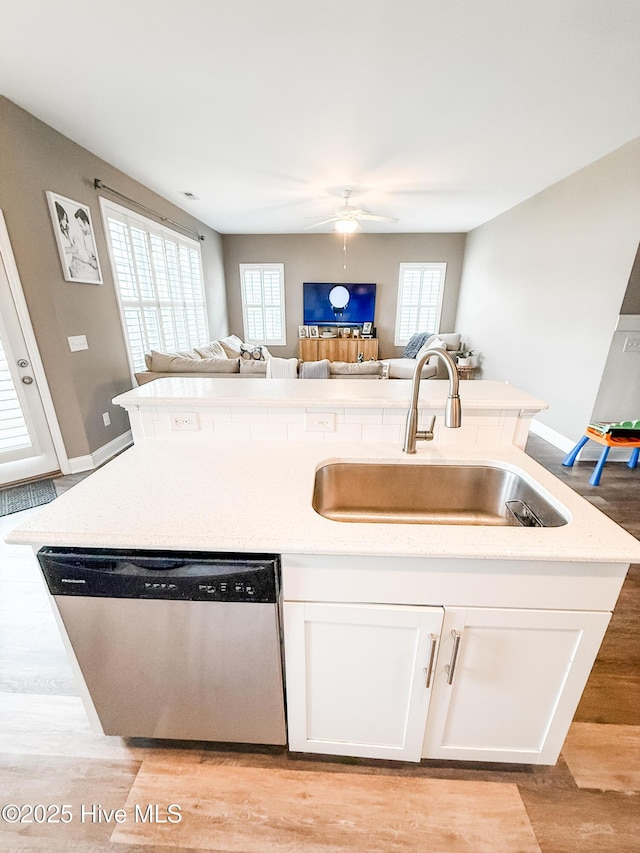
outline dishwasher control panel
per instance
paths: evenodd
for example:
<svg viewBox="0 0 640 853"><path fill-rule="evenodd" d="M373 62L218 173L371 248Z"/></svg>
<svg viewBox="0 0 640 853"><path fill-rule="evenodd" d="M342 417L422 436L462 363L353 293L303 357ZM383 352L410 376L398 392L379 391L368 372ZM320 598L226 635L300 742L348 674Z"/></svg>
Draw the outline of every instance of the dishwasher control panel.
<svg viewBox="0 0 640 853"><path fill-rule="evenodd" d="M274 603L279 598L280 559L278 555L151 551L64 548L44 547L38 553L38 559L50 592L54 595L72 595L76 596L201 601Z"/></svg>

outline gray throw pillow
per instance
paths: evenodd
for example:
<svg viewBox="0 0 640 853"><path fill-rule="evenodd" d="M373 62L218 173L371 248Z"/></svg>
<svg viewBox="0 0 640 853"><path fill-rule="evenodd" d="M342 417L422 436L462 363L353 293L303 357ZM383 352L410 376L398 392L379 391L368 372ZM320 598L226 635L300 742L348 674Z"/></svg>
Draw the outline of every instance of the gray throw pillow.
<svg viewBox="0 0 640 853"><path fill-rule="evenodd" d="M405 347L402 357L407 358L415 358L418 352L427 340L433 333L429 332L420 332L413 335Z"/></svg>

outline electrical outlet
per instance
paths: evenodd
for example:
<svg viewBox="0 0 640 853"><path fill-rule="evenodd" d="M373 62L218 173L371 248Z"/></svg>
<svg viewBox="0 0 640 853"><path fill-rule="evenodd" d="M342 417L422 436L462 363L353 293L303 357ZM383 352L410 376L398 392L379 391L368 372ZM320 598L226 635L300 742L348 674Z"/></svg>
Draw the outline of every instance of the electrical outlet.
<svg viewBox="0 0 640 853"><path fill-rule="evenodd" d="M199 423L197 413L172 413L170 416L170 424L171 430L178 430L182 431L193 430L199 430Z"/></svg>
<svg viewBox="0 0 640 853"><path fill-rule="evenodd" d="M87 339L85 335L79 335L75 336L68 336L68 343L71 351L73 352L88 349L88 344Z"/></svg>
<svg viewBox="0 0 640 853"><path fill-rule="evenodd" d="M335 413L323 413L319 412L315 413L310 413L305 413L304 427L305 431L331 432L335 431Z"/></svg>
<svg viewBox="0 0 640 853"><path fill-rule="evenodd" d="M630 351L631 352L640 353L640 338L627 337L624 342L623 351L626 352Z"/></svg>
<svg viewBox="0 0 640 853"><path fill-rule="evenodd" d="M111 421L110 420L110 416L108 412L104 412L102 416L104 424L105 427L110 425Z"/></svg>

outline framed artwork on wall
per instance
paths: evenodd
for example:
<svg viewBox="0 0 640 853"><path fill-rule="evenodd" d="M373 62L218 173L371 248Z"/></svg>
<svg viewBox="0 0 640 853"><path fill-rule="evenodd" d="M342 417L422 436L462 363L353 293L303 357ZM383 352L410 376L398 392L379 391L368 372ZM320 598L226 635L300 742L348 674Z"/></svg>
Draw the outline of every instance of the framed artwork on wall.
<svg viewBox="0 0 640 853"><path fill-rule="evenodd" d="M55 237L65 281L94 284L102 284L102 278L90 212L87 206L47 190L46 194Z"/></svg>

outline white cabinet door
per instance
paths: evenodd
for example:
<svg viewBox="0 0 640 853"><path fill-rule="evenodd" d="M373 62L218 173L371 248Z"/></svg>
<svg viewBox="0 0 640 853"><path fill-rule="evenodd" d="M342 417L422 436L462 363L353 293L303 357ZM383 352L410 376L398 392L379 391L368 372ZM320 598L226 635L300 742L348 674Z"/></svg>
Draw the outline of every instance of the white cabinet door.
<svg viewBox="0 0 640 853"><path fill-rule="evenodd" d="M434 685L434 692L426 730L423 758L552 764L556 761L609 621L610 612L544 611L446 608Z"/></svg>
<svg viewBox="0 0 640 853"><path fill-rule="evenodd" d="M438 607L423 607L285 602L284 613L286 677L289 747L293 751L420 761L433 672L444 611Z"/></svg>

